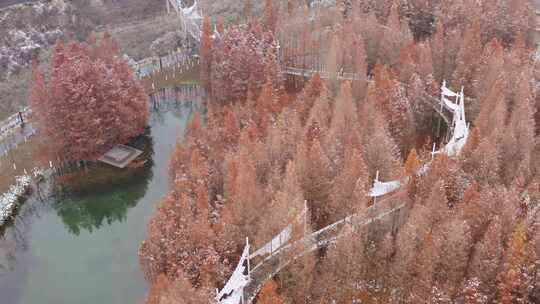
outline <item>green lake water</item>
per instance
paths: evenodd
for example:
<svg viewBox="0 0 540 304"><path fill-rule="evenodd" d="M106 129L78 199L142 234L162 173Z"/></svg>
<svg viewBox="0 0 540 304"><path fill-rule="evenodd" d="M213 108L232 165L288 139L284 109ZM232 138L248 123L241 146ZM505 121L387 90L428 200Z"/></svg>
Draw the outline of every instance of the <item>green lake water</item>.
<svg viewBox="0 0 540 304"><path fill-rule="evenodd" d="M167 192L168 186L167 164L178 135L182 136L194 106L186 104L178 109L164 113L153 113L150 124L153 154L153 163L146 169L142 169L127 181L96 189L90 194L43 201L31 198L21 209L13 225L7 228L0 240L0 304L115 304L142 303L147 290L147 286L139 267L137 252L140 242L144 239L146 226L160 199Z"/></svg>

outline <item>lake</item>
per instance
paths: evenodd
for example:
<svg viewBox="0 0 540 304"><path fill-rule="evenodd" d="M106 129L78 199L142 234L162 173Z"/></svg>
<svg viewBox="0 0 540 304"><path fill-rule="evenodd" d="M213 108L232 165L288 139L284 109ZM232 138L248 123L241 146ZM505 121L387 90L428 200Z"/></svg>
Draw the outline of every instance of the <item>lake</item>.
<svg viewBox="0 0 540 304"><path fill-rule="evenodd" d="M85 195L73 195L58 199L53 198L43 201L33 197L23 205L13 225L7 228L0 240L0 304L61 304L65 303L90 304L113 304L142 303L148 287L139 266L137 253L140 242L144 239L146 226L160 200L168 191L168 161L178 135L183 135L188 121L196 106L188 102L175 109L164 113L153 112L150 123L150 135L153 152L153 162L124 182L96 189Z"/></svg>

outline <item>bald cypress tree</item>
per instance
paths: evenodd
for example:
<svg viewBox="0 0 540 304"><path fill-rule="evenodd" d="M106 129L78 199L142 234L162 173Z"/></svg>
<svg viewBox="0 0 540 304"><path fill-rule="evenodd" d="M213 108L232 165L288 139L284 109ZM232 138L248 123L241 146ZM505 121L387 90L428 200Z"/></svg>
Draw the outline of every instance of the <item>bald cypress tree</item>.
<svg viewBox="0 0 540 304"><path fill-rule="evenodd" d="M201 81L207 92L212 92L211 80L212 62L212 40L211 36L212 32L212 28L208 16L205 16L203 22L201 42L200 50L201 62Z"/></svg>
<svg viewBox="0 0 540 304"><path fill-rule="evenodd" d="M55 47L49 71L49 81L44 85L43 77L36 71L34 75L34 93L31 98L36 107L34 111L38 124L38 132L50 141L56 143L49 159L58 159L64 162L74 162L82 160L94 161L115 144L126 143L129 139L142 133L147 124L148 114L147 97L141 84L135 77L128 64L120 55L118 47L109 35L105 34L95 45L87 45L76 42L64 43L59 41ZM91 49L100 49L101 52L90 52ZM42 95L37 98L37 91Z"/></svg>
<svg viewBox="0 0 540 304"><path fill-rule="evenodd" d="M452 78L454 83L458 84L458 85L470 87L470 84L473 83L473 76L479 67L476 57L480 54L482 49L481 38L481 26L479 20L475 20L472 24L466 28L461 46L457 54L456 63L456 69L453 74Z"/></svg>
<svg viewBox="0 0 540 304"><path fill-rule="evenodd" d="M515 97L511 115L507 126L508 130L504 135L502 140L504 149L502 161L504 165L504 175L507 184L511 184L517 176L529 177L534 166L531 162L532 160L532 154L534 150L535 126L534 116L535 112L532 102L531 88L528 82L529 73L522 73Z"/></svg>
<svg viewBox="0 0 540 304"><path fill-rule="evenodd" d="M257 299L257 303L266 304L284 304L285 302L282 298L278 293L277 289L277 285L274 280L270 280L269 282L265 284L261 290Z"/></svg>
<svg viewBox="0 0 540 304"><path fill-rule="evenodd" d="M252 17L253 11L253 5L251 0L244 0L244 5L243 10L244 18L249 21Z"/></svg>
<svg viewBox="0 0 540 304"><path fill-rule="evenodd" d="M273 0L265 0L264 13L263 11L264 20L263 25L264 23L264 28L265 30L273 33L276 29L277 21L277 10L274 6Z"/></svg>

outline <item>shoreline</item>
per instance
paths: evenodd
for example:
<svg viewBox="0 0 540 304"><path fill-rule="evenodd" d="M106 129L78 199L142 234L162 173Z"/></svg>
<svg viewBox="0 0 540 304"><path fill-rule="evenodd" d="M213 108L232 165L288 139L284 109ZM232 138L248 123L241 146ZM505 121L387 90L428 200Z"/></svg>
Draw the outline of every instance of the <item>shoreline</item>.
<svg viewBox="0 0 540 304"><path fill-rule="evenodd" d="M34 187L39 188L39 183L41 183L45 177L45 172L35 167L31 174L21 175L23 176L17 176L15 184L11 185L9 190L1 195L0 196L0 230L4 228L14 217L18 208L32 195Z"/></svg>

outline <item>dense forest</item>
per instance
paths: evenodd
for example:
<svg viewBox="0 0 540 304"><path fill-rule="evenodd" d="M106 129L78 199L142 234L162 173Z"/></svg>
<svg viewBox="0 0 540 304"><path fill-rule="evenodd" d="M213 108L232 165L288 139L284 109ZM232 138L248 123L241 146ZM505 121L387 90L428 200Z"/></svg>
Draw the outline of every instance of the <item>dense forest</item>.
<svg viewBox="0 0 540 304"><path fill-rule="evenodd" d="M225 27L204 22L201 44L201 79L208 91L206 115L195 115L188 127L186 138L178 143L169 167L171 191L159 204L139 253L143 271L152 285L146 303L206 303L227 280L236 265L246 237L258 248L299 217L307 203L309 221L299 224L312 232L354 213L367 212L369 206L394 201L406 204L404 217L397 223L377 222L347 234L332 245L303 256L270 280L258 296L257 303L540 303L540 166L538 137L540 130L540 67L535 59L534 29L537 25L531 0L392 1L388 0L344 0L331 7L308 8L306 1L265 1L263 15L253 14L251 0L246 0L243 22ZM456 92L464 88L467 117L472 131L459 156L431 155L432 147L444 144L447 129L430 103L437 102L443 80ZM407 180L406 185L376 201L367 196L376 175L381 180ZM310 79L281 73L288 67L321 71ZM428 163L430 169L417 174Z"/></svg>

